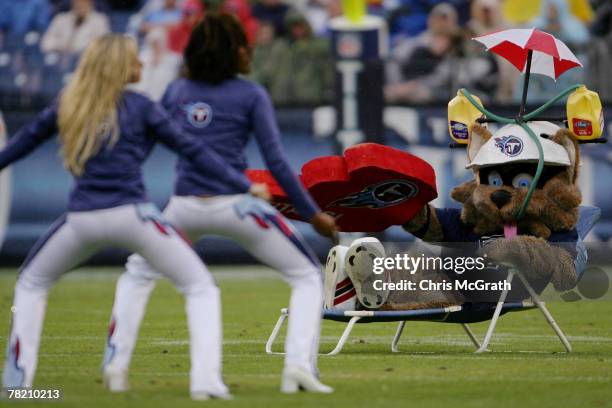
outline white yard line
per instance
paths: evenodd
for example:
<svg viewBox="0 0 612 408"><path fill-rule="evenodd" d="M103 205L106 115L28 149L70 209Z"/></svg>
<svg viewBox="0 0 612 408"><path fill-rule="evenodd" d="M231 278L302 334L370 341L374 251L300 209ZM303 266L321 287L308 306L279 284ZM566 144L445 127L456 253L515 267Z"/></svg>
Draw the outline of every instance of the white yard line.
<svg viewBox="0 0 612 408"><path fill-rule="evenodd" d="M406 347L404 351L409 352L409 346L436 345L472 345L464 336L414 336L414 337L403 339L401 343ZM538 342L555 343L558 341L554 335L526 335L505 333L496 336L496 342L498 345L519 343L523 344L527 341L537 338ZM142 336L139 341L149 346L186 346L190 343L187 338L182 338L150 337ZM348 342L357 346L361 344L389 345L392 335L387 336L356 336ZM53 341L70 342L99 340L104 339L104 335L96 336L84 336L45 336L44 342ZM569 337L573 342L580 343L612 343L612 338L596 336L571 336ZM238 345L265 344L267 338L261 337L262 338L238 339L225 339L222 344L229 345ZM337 336L321 336L321 344L335 344L338 338ZM0 336L0 340L5 340L6 336ZM494 350L497 352L503 352L503 350ZM279 344L281 343L283 339L279 339ZM518 351L509 351L513 353Z"/></svg>

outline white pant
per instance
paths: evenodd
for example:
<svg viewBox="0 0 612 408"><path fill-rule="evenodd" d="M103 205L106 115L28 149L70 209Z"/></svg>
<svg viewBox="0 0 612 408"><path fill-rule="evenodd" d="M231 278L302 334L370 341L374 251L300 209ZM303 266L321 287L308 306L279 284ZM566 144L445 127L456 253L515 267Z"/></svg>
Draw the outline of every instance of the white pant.
<svg viewBox="0 0 612 408"><path fill-rule="evenodd" d="M235 195L204 198L174 196L163 213L165 217L194 240L206 234L221 235L235 240L260 261L281 272L292 288L289 323L286 341L286 365L293 365L317 372L316 362L318 347L323 298L321 267L317 259L290 223L278 212L266 202L248 195ZM122 275L118 283L113 314L131 318L122 320L122 326L116 325L115 332L120 334L116 339L128 353L122 354L119 364L127 369L145 308L155 280L159 275L156 267L138 255L131 255L128 261L126 273ZM209 312L203 309L202 314Z"/></svg>
<svg viewBox="0 0 612 408"><path fill-rule="evenodd" d="M24 264L16 285L11 329L7 356L3 376L4 388L31 387L36 369L38 351L49 287L64 273L79 265L99 249L109 246L120 247L140 254L159 271L169 278L186 297L189 330L191 335L191 373L192 391L227 392L221 377L221 316L219 291L211 275L197 255L170 224L162 218L156 207L151 204L138 204L95 211L70 213L58 220L48 233L37 242ZM111 365L113 354L117 352L109 338L106 360ZM114 314L111 328L121 321L122 316Z"/></svg>

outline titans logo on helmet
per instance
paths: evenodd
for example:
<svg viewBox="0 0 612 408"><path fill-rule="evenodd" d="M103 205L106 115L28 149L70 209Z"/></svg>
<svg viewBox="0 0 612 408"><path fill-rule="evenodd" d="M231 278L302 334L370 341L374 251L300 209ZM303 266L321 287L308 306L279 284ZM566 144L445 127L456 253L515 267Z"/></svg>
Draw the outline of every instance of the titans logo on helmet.
<svg viewBox="0 0 612 408"><path fill-rule="evenodd" d="M359 192L351 194L345 197L332 202L329 206L339 206L349 208L364 208L379 209L395 205L405 201L410 198L414 197L418 192L418 188L414 183L404 180L390 180L368 186Z"/></svg>
<svg viewBox="0 0 612 408"><path fill-rule="evenodd" d="M522 140L517 137L513 136L504 136L500 137L495 137L495 146L499 148L501 152L507 156L512 157L518 156L523 150L523 144Z"/></svg>
<svg viewBox="0 0 612 408"><path fill-rule="evenodd" d="M193 126L199 128L204 128L209 125L212 120L213 116L213 111L210 105L203 102L197 102L195 103L189 104L184 107L188 122Z"/></svg>

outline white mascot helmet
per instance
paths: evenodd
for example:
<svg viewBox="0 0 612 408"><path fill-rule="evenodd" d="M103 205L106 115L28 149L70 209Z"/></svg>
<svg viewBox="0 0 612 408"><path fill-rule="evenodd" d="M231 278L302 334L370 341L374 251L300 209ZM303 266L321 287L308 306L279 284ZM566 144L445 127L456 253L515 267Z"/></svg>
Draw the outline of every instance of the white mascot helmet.
<svg viewBox="0 0 612 408"><path fill-rule="evenodd" d="M487 141L481 147L466 168L478 168L513 163L538 163L539 159L538 149L536 144L521 126L514 124L510 124L501 128ZM544 154L544 164L552 166L570 166L571 163L566 148L540 135L544 134L552 137L561 128L549 122L529 122L528 126L540 140Z"/></svg>

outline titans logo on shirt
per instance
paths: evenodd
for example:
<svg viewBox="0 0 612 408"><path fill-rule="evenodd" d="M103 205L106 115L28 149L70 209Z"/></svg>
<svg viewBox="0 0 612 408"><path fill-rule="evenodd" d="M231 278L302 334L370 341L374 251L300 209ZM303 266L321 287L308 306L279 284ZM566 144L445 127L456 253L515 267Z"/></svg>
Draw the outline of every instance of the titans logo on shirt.
<svg viewBox="0 0 612 408"><path fill-rule="evenodd" d="M203 128L209 125L213 117L213 112L211 106L203 102L197 102L183 106L186 114L188 122L193 126L199 128Z"/></svg>

